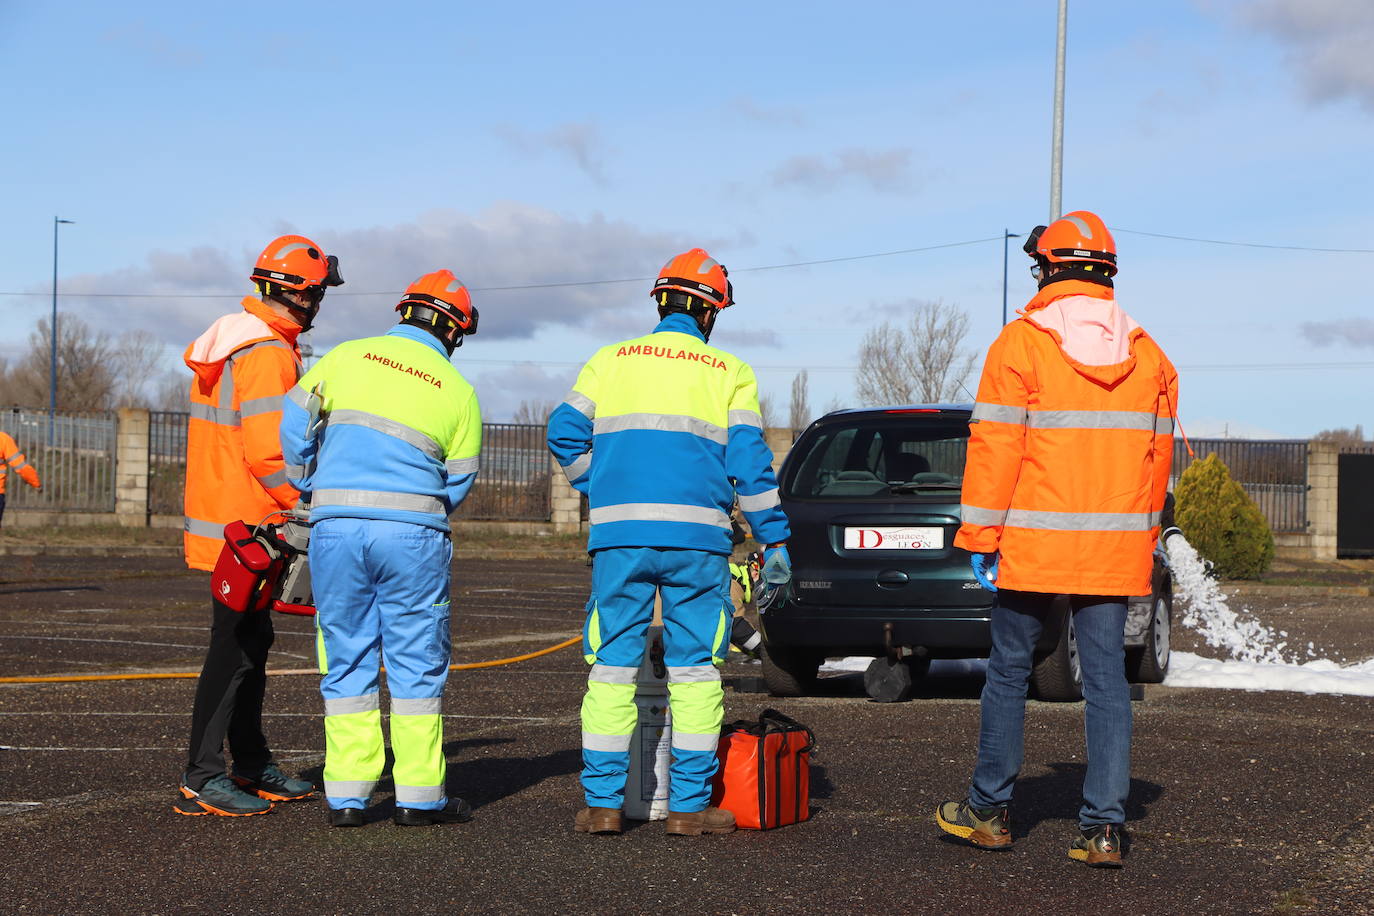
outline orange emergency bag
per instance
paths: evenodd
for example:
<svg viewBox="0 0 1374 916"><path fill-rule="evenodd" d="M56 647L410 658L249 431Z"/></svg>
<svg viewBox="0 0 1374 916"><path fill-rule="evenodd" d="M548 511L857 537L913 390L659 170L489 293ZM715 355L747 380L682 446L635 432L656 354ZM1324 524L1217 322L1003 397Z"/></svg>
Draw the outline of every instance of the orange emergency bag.
<svg viewBox="0 0 1374 916"><path fill-rule="evenodd" d="M742 720L724 725L718 747L719 766L714 782L711 804L733 813L740 828L769 829L809 819L809 757L816 747L812 730L791 718L771 708L761 713L757 722Z"/></svg>
<svg viewBox="0 0 1374 916"><path fill-rule="evenodd" d="M212 573L211 586L213 598L233 610L243 612L263 610L269 607L283 565L283 555L266 538L251 531L243 521L233 521L224 527L225 542Z"/></svg>

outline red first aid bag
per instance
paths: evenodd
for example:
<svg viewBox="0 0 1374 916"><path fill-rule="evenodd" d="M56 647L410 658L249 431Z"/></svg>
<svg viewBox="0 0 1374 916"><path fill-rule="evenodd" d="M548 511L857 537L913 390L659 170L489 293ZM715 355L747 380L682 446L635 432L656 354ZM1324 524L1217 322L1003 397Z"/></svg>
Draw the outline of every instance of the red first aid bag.
<svg viewBox="0 0 1374 916"><path fill-rule="evenodd" d="M814 735L808 727L773 709L764 709L756 723L743 720L723 726L718 749L719 766L714 782L711 804L734 813L739 828L768 829L809 819L809 757L815 748Z"/></svg>
<svg viewBox="0 0 1374 916"><path fill-rule="evenodd" d="M261 538L254 535L243 521L233 521L224 527L225 542L211 577L211 588L214 599L234 610L241 612L263 610L269 606L282 561L281 553L272 548Z"/></svg>

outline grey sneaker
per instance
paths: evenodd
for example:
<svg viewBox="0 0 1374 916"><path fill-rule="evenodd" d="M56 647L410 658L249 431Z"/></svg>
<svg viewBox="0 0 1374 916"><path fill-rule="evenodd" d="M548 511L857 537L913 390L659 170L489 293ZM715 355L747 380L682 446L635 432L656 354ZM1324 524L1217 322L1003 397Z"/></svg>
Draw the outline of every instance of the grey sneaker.
<svg viewBox="0 0 1374 916"><path fill-rule="evenodd" d="M245 792L273 802L282 802L306 799L314 794L316 788L311 782L287 776L275 763L269 763L259 775L252 776L236 772L232 780Z"/></svg>
<svg viewBox="0 0 1374 916"><path fill-rule="evenodd" d="M225 816L250 816L269 812L273 806L272 802L243 792L227 775L221 774L210 779L198 790L193 790L183 783L179 789L181 797L174 803L174 810L183 815L194 816L209 814Z"/></svg>
<svg viewBox="0 0 1374 916"><path fill-rule="evenodd" d="M1067 853L1071 859L1084 862L1090 867L1101 868L1122 868L1124 837L1121 825L1107 824L1081 829L1079 834L1072 842Z"/></svg>
<svg viewBox="0 0 1374 916"><path fill-rule="evenodd" d="M1001 850L1010 848L1014 843L1009 826L1009 811L1008 807L974 808L966 800L945 802L937 808L935 818L938 826L945 832L965 840L973 846L984 849Z"/></svg>

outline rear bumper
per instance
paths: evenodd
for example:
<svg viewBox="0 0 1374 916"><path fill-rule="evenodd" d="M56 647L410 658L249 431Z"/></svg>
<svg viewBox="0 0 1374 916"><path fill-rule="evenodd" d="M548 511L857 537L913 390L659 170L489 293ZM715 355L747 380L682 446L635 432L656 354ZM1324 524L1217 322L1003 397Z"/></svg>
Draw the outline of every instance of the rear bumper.
<svg viewBox="0 0 1374 916"><path fill-rule="evenodd" d="M824 607L799 607L791 603L759 615L765 642L773 645L820 650L829 655L883 655L888 644L887 630L890 623L892 646L924 647L933 658L986 657L991 647L988 610Z"/></svg>

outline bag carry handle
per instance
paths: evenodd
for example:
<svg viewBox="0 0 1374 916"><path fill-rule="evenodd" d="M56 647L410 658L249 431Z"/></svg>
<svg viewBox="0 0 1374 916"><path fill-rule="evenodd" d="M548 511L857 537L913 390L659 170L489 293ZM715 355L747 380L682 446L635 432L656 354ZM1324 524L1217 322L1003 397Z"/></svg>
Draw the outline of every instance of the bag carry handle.
<svg viewBox="0 0 1374 916"><path fill-rule="evenodd" d="M760 713L758 722L762 732L766 735L771 726L776 730L798 729L805 732L808 744L798 752L801 753L810 753L816 751L816 744L814 732L807 726L773 708L766 708Z"/></svg>

